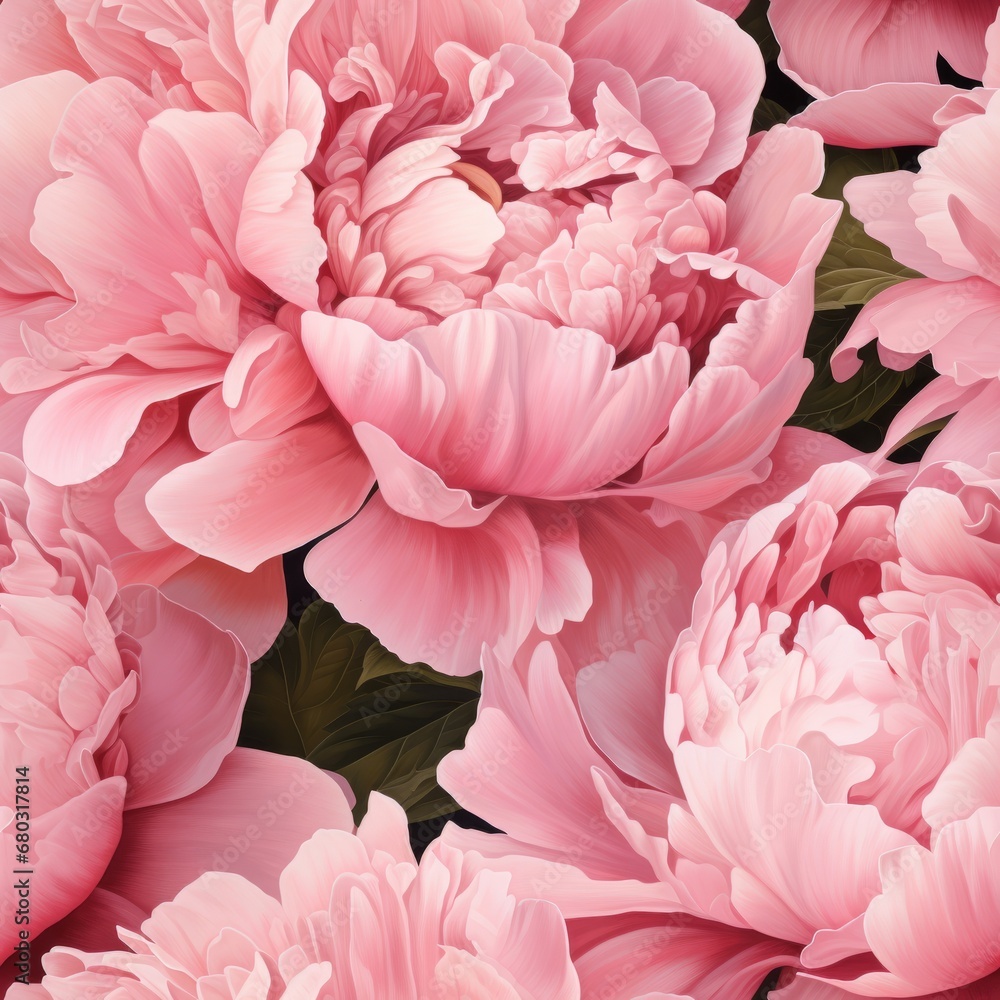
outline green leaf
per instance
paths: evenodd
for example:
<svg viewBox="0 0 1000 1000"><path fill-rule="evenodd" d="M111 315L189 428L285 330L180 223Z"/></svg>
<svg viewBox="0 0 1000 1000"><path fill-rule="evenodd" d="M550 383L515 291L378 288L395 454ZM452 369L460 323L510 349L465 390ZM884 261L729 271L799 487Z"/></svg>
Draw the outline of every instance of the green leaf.
<svg viewBox="0 0 1000 1000"><path fill-rule="evenodd" d="M761 97L754 111L752 123L752 133L766 131L779 124L786 124L792 114L776 102L767 98Z"/></svg>
<svg viewBox="0 0 1000 1000"><path fill-rule="evenodd" d="M816 310L838 309L848 306L865 304L879 292L900 282L921 275L896 261L887 247L867 234L862 224L851 215L845 201L845 208L828 249L817 270L816 289ZM816 193L821 197L843 200L844 185L853 177L893 171L899 168L892 150L861 151L828 147L826 173L823 182Z"/></svg>
<svg viewBox="0 0 1000 1000"><path fill-rule="evenodd" d="M455 810L455 804L436 782L436 766L445 754L461 746L475 718L481 677L453 677L439 674L425 664L406 664L387 650L364 627L344 622L334 607L318 600L305 611L297 628L288 622L269 653L255 663L240 738L240 745L304 758L346 777L357 797L354 820L361 821L372 789L381 791L402 803L412 823L427 820Z"/></svg>
<svg viewBox="0 0 1000 1000"><path fill-rule="evenodd" d="M364 653L361 676L359 686L369 681L399 673L401 660L375 640ZM422 674L433 682L448 684L469 689L479 694L480 684L477 675L467 676L453 676L441 674L422 664L408 664L405 669L414 676Z"/></svg>
<svg viewBox="0 0 1000 1000"><path fill-rule="evenodd" d="M767 16L768 0L752 0L737 20L740 27L754 38L757 43L766 62L771 62L777 59L779 52L779 46L776 40Z"/></svg>
<svg viewBox="0 0 1000 1000"><path fill-rule="evenodd" d="M915 370L900 372L884 368L878 359L875 345L869 345L860 352L862 364L858 372L845 382L836 382L830 369L830 359L837 345L841 342L860 310L854 307L837 312L818 312L814 317L807 340L807 354L814 364L815 374L790 422L795 425L835 433L871 418L894 399L899 391L913 382Z"/></svg>

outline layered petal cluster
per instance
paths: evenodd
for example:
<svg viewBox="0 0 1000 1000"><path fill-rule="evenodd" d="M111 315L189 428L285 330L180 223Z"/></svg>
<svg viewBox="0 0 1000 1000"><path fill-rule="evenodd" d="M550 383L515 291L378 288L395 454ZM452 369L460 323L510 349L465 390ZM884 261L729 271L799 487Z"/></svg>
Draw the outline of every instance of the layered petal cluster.
<svg viewBox="0 0 1000 1000"><path fill-rule="evenodd" d="M488 834L446 826L441 842L461 849L487 870L514 873L514 892L552 899L566 916L573 958L584 995L626 1000L644 996L690 996L698 1000L751 999L772 969L793 964L799 948L725 916L731 910L723 877L705 868L701 856L679 859L667 839L668 821L687 814L682 785L663 735L665 655L652 643L640 641L635 652L618 652L609 662L578 668L559 641L541 636L523 646L511 670L485 663L483 701L464 748L446 757L439 768L438 779L461 804L505 832Z"/></svg>
<svg viewBox="0 0 1000 1000"><path fill-rule="evenodd" d="M556 907L548 901L519 899L510 893L510 876L478 869L457 850L434 844L418 865L409 846L405 814L393 801L374 792L358 830L321 829L307 839L281 873L276 888L265 888L237 874L210 872L183 888L173 899L159 904L137 932L120 932L127 949L95 953L59 948L47 954L41 985L13 987L10 1000L55 1000L60 997L177 998L272 996L363 998L478 1000L580 1000L580 986L569 956L565 924Z"/></svg>
<svg viewBox="0 0 1000 1000"><path fill-rule="evenodd" d="M248 655L234 637L145 584L119 588L106 553L87 536L69 525L17 459L5 455L0 457L0 744L4 794L0 812L0 846L7 864L30 872L30 893L19 893L15 878L6 878L1 893L0 955L6 958L20 940L19 927L29 926L33 938L66 916L88 898L110 866L129 814L151 812L202 789L216 774L236 740L249 681Z"/></svg>
<svg viewBox="0 0 1000 1000"><path fill-rule="evenodd" d="M586 539L614 520L651 539L646 507L661 524L712 505L769 474L769 454L811 375L803 355L813 276L839 207L811 196L823 173L818 136L786 126L746 141L764 75L760 51L731 18L743 4L642 0L552 7L528 2L264 0L105 3L94 10L63 0L36 26L21 0L6 0L0 18L6 44L0 130L17 150L0 221L10 236L0 253L0 385L29 469L76 494L76 512L132 578L201 596L238 585L247 605L276 619L276 558L351 519L377 479L381 490L353 521L313 550L307 572L314 587L406 657L461 673L475 669L484 640L508 657L535 624L548 634L590 615L605 619ZM259 613L245 621L255 653L268 639ZM235 600L217 614L235 628ZM636 23L658 24L637 40Z"/></svg>
<svg viewBox="0 0 1000 1000"><path fill-rule="evenodd" d="M595 577L613 549L626 549L638 531L662 554L671 551L635 505L649 507L662 526L686 511L703 511L770 473L769 454L811 375L803 356L813 273L836 218L836 207L811 195L822 173L821 148L813 133L780 127L753 143L745 162L714 188L694 190L676 177L628 180L590 190L590 201L560 189L567 180L548 176L550 188L498 206L504 234L493 250L489 291L431 325L411 314L389 328L375 316L349 315L306 314L302 324L304 348L324 388L350 426L376 474L380 492L351 523L312 549L306 573L325 597L370 627L398 653L454 672L474 669L483 641L509 658L535 625L548 635L603 609ZM442 588L429 592L422 577L429 566ZM600 521L608 525L603 551L594 550ZM471 285L454 302L475 298ZM455 626L454 609L469 609ZM394 601L383 598L390 578Z"/></svg>
<svg viewBox="0 0 1000 1000"><path fill-rule="evenodd" d="M285 494L303 474L326 476L337 466L336 482L359 503L371 481L360 455L351 463L352 444L318 393L304 422L300 395L316 385L302 361L296 370L294 338L262 320L273 313L268 291L232 261L240 198L264 144L249 124L231 115L170 109L120 77L89 83L65 70L12 83L2 91L0 125L8 155L2 167L5 188L0 295L4 432L7 446L48 482L67 487L74 517L107 549L123 582L153 583L237 631L255 656L268 647L285 615L279 553L314 535L317 527ZM230 470L218 473L236 492L217 499L202 524L179 544L158 527L142 497L168 472L207 457ZM239 534L255 539L255 557L223 563L202 557L209 539ZM228 392L234 408L245 395L263 427L229 431L221 384L231 362L243 365L232 370ZM275 525L268 507L269 534L261 528L261 503L278 501L294 516ZM261 370L283 371L268 381L267 400L251 390ZM332 527L331 502L318 529Z"/></svg>
<svg viewBox="0 0 1000 1000"><path fill-rule="evenodd" d="M948 127L935 147L921 154L919 172L903 171L853 178L844 189L853 214L863 222L869 234L889 245L895 257L927 277L903 282L884 291L867 304L832 359L834 375L846 379L858 368L857 350L877 338L882 364L903 371L926 356L940 376L903 410L887 438L888 448L913 428L959 411L959 415L932 446L932 454L947 458L955 454L968 455L974 441L978 460L984 461L993 447L993 427L986 419L995 406L1000 364L994 327L1000 317L1000 281L996 248L1000 235L1000 205L984 171L1000 151L1000 101L991 95L984 108Z"/></svg>
<svg viewBox="0 0 1000 1000"><path fill-rule="evenodd" d="M521 657L516 676L488 677L484 705L465 748L444 760L441 776L455 797L506 833L493 835L448 830L445 841L480 853L488 867L513 868L563 906L572 932L599 923L600 947L621 959L633 945L630 922L670 938L694 922L713 921L693 939L718 963L719 934L746 974L746 985L727 995L709 973L693 996L752 996L764 974L750 955L798 970L781 997L904 996L980 997L997 988L1000 929L992 902L1000 818L998 685L993 667L1000 619L996 525L1000 467L995 456L982 465L929 461L920 469L886 466L877 471L856 460L821 467L799 491L720 532L707 557L690 620L667 663L647 644L582 670L568 669L550 642ZM505 791L482 779L500 752L512 781ZM655 982L671 990L681 972L666 951ZM581 930L581 979L593 935Z"/></svg>

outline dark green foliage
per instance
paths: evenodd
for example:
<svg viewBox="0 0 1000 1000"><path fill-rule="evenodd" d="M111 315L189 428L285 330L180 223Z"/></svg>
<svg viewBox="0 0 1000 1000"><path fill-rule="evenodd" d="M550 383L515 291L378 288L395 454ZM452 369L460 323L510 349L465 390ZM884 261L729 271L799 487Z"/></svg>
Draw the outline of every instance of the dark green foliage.
<svg viewBox="0 0 1000 1000"><path fill-rule="evenodd" d="M869 421L913 382L917 369L901 372L884 368L878 358L876 345L869 345L860 352L862 366L854 376L845 382L836 382L830 368L830 359L836 347L842 340L859 312L856 308L819 312L815 315L808 335L807 354L815 366L815 375L789 423L830 433L837 433L865 421Z"/></svg>
<svg viewBox="0 0 1000 1000"><path fill-rule="evenodd" d="M918 273L896 262L887 247L867 234L862 224L851 215L845 201L845 208L828 249L817 270L816 293L816 310L825 310L865 304L881 291L909 278L920 277ZM892 150L850 150L828 147L826 174L817 194L823 198L842 199L845 184L854 177L898 170L898 163Z"/></svg>
<svg viewBox="0 0 1000 1000"><path fill-rule="evenodd" d="M356 821L364 814L370 790L379 790L401 802L411 823L423 821L454 810L454 802L435 782L435 769L442 756L463 745L466 733L476 717L480 677L448 677L423 664L405 664L387 650L363 627L345 622L331 605L318 601L306 609L297 628L289 622L270 651L254 665L249 699L244 714L240 743L244 746L305 758L320 767L339 773L349 781L357 798Z"/></svg>

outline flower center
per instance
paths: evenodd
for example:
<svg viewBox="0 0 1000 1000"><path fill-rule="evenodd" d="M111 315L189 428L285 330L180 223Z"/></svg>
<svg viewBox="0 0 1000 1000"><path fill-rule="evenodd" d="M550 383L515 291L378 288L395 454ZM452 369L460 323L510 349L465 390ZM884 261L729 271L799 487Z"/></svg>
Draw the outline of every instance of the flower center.
<svg viewBox="0 0 1000 1000"><path fill-rule="evenodd" d="M461 161L451 164L451 171L457 176L466 181L471 191L493 206L494 210L499 211L503 202L502 191L497 181L485 170L477 166Z"/></svg>

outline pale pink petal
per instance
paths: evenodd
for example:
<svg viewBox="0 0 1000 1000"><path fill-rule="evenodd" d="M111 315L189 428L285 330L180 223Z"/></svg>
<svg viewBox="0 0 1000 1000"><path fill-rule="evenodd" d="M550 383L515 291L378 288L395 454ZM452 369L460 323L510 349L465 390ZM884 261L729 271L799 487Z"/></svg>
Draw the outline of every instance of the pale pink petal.
<svg viewBox="0 0 1000 1000"><path fill-rule="evenodd" d="M122 777L108 777L66 801L56 809L32 816L31 831L33 839L30 870L30 916L32 928L41 930L64 917L85 900L101 878L117 847L121 836L126 783ZM0 949L4 955L10 953L18 939L19 926L13 920L19 900L15 884L23 875L10 875L3 890L2 907L8 917L0 934ZM0 833L0 840L9 858L16 859L13 814L10 825Z"/></svg>
<svg viewBox="0 0 1000 1000"><path fill-rule="evenodd" d="M985 466L991 454L997 450L997 416L1000 411L1000 384L994 381L981 386L968 387L958 391L950 379L941 378L934 381L915 398L914 403L920 402L922 397L929 397L929 402L935 402L935 396L943 399L943 404L934 412L922 414L920 419L907 421L904 426L921 426L939 417L955 414L939 435L931 441L923 460L923 464L945 461L962 461L972 465Z"/></svg>
<svg viewBox="0 0 1000 1000"><path fill-rule="evenodd" d="M211 215L225 210L255 160L260 144L249 125L227 116L191 116L175 110L166 111L157 126L148 125L163 108L122 79L103 79L82 90L71 103L52 145L52 165L70 174L45 188L37 200L31 241L57 266L78 300L60 321L48 324L48 334L60 344L78 351L124 344L130 338L162 330L162 318L189 300L175 274L204 276L207 257L198 240L190 238L193 223L214 230ZM233 178L214 199L205 197L203 188L219 173ZM95 121L108 123L99 144L88 139ZM247 151L228 168L230 145ZM215 142L204 141L211 132Z"/></svg>
<svg viewBox="0 0 1000 1000"><path fill-rule="evenodd" d="M92 375L62 386L39 405L28 421L24 441L25 460L31 470L57 486L80 483L98 476L121 458L129 439L149 405L210 384L219 378L218 369L194 368L178 371L158 371L135 362L123 361L106 372Z"/></svg>
<svg viewBox="0 0 1000 1000"><path fill-rule="evenodd" d="M353 520L313 548L306 559L306 577L321 596L337 606L347 620L362 622L389 648L408 662L426 662L445 672L462 675L477 672L483 643L498 647L506 657L512 655L531 627L542 583L537 534L524 510L514 501L503 502L481 525L461 529L449 528L397 514L376 494Z"/></svg>
<svg viewBox="0 0 1000 1000"><path fill-rule="evenodd" d="M264 441L239 440L167 474L147 493L147 507L167 534L186 547L248 572L275 555L291 550L338 525L354 514L371 488L372 478L367 464L338 421L329 419L301 425ZM316 503L317 496L330 498L327 503Z"/></svg>
<svg viewBox="0 0 1000 1000"><path fill-rule="evenodd" d="M737 165L743 156L748 129L747 122L763 85L764 69L760 53L753 41L727 17L694 0L679 0L666 8L652 0L630 0L620 5L598 4L593 12L571 19L566 48L576 58L603 59L627 71L638 86L661 76L689 81L709 95L715 110L715 129L713 138L697 165L678 172L692 186L711 182L722 172ZM657 24L656 32L636 33L635 24Z"/></svg>
<svg viewBox="0 0 1000 1000"><path fill-rule="evenodd" d="M611 873L618 878L640 877L650 869L604 821L604 805L590 776L590 768L604 766L602 759L589 743L561 675L556 650L546 642L519 653L523 678L486 656L484 686L477 722L468 735L464 748L450 753L439 766L438 779L465 806L517 839L566 857L566 861L594 874ZM588 833L585 847L578 843L584 831L602 829L599 838ZM550 808L553 801L561 803L558 809Z"/></svg>
<svg viewBox="0 0 1000 1000"><path fill-rule="evenodd" d="M927 246L927 242L917 225L917 216L910 202L917 176L909 171L901 170L874 175L854 177L845 185L844 192L853 216L863 224L868 234L889 246L895 258L930 278L945 281L968 277L968 271L944 263L939 254Z"/></svg>
<svg viewBox="0 0 1000 1000"><path fill-rule="evenodd" d="M946 417L952 417L944 429L931 441L925 454L925 461L930 462L945 455L960 460L977 456L980 464L985 463L995 446L992 421L997 392L1000 388L995 382L960 387L948 376L939 376L904 405L888 427L882 447L872 458L877 462L893 452L911 433Z"/></svg>
<svg viewBox="0 0 1000 1000"><path fill-rule="evenodd" d="M818 9L807 8L794 0L776 0L769 6L769 17L782 50L778 62L783 70L815 96L857 90L884 82L938 82L936 61L939 50L961 74L981 79L986 63L984 33L997 14L994 0L971 0L967 4L929 3L909 6L900 0L871 4L850 0L832 0Z"/></svg>
<svg viewBox="0 0 1000 1000"><path fill-rule="evenodd" d="M174 82L179 78L169 53L153 44L138 31L127 25L119 15L119 8L99 6L95 7L89 0L60 0L59 7L66 19L68 30L77 49L99 77L121 77L145 88L149 87L152 74L156 70Z"/></svg>
<svg viewBox="0 0 1000 1000"><path fill-rule="evenodd" d="M211 559L197 557L186 566L175 572L159 585L162 593L173 601L204 616L219 628L233 632L245 648L251 660L255 660L268 650L284 624L287 616L287 601L284 576L280 556L267 560L248 574Z"/></svg>
<svg viewBox="0 0 1000 1000"><path fill-rule="evenodd" d="M538 504L526 505L527 511L533 522L538 538L543 577L542 591L535 622L543 633L554 636L570 622L582 622L593 605L594 580L580 546L579 524L569 504Z"/></svg>
<svg viewBox="0 0 1000 1000"><path fill-rule="evenodd" d="M930 279L916 279L898 284L880 293L865 306L831 360L832 371L839 380L849 378L860 365L856 352L871 340L878 339L880 359L886 367L905 371L927 352L932 355L937 370L966 386L977 379L976 366L991 377L1000 369L1000 361L990 349L989 331L1000 314L1000 291L976 276L957 282L941 282ZM977 357L986 349L980 363Z"/></svg>
<svg viewBox="0 0 1000 1000"><path fill-rule="evenodd" d="M666 665L662 652L649 642L639 641L634 651L623 651L613 654L608 661L585 668L578 680L577 691L581 714L590 736L601 750L621 770L648 785L680 796L681 788L672 759L663 742L666 683Z"/></svg>
<svg viewBox="0 0 1000 1000"><path fill-rule="evenodd" d="M822 180L824 165L823 148L819 137L810 130L777 126L768 132L748 160L727 201L726 218L727 240L739 248L740 259L783 285L789 283L803 263L817 264L827 246L840 212L835 202L816 199L812 194ZM764 167L769 161L777 161L772 170ZM792 233L802 236L801 240L787 238Z"/></svg>
<svg viewBox="0 0 1000 1000"><path fill-rule="evenodd" d="M243 704L249 687L249 660L246 652L231 634L223 632L199 615L167 600L152 587L133 586L122 590L122 599L131 610L130 634L142 644L139 699L123 721L121 732L129 747L128 808L149 806L183 797L208 783L236 742Z"/></svg>
<svg viewBox="0 0 1000 1000"><path fill-rule="evenodd" d="M14 82L63 70L68 70L88 79L92 78L92 71L80 54L68 33L64 14L57 4L53 3L40 10L35 0L6 0L0 11L0 87Z"/></svg>
<svg viewBox="0 0 1000 1000"><path fill-rule="evenodd" d="M936 145L943 130L936 117L951 99L965 97L969 92L952 86L933 83L906 83L884 82L858 90L848 90L812 103L790 120L790 124L815 130L830 144L851 148L866 148L903 145Z"/></svg>
<svg viewBox="0 0 1000 1000"><path fill-rule="evenodd" d="M992 280L996 277L996 265L994 260L979 261L973 247L967 246L952 207L953 199L958 199L968 210L977 225L982 227L994 243L1000 230L1000 209L993 198L989 186L983 183L983 171L992 160L1000 139L1000 101L991 100L983 114L974 116L951 126L937 148L922 154L921 167L909 202L917 217L917 224L929 247L937 252L946 263Z"/></svg>
<svg viewBox="0 0 1000 1000"><path fill-rule="evenodd" d="M915 846L887 854L882 861L882 892L872 900L865 918L865 932L873 952L887 971L867 973L848 981L827 980L867 996L915 996L953 989L985 977L1000 968L1000 950L995 929L1000 925L1000 910L992 888L1000 862L1000 810L987 807L968 819L950 824L942 830L932 851Z"/></svg>
<svg viewBox="0 0 1000 1000"><path fill-rule="evenodd" d="M353 830L353 823L347 798L336 781L306 761L237 747L227 758L210 784L182 800L130 811L121 844L102 882L103 887L120 894L147 913L205 872L230 872L248 877L267 893L277 894L279 875L301 844L318 829Z"/></svg>
<svg viewBox="0 0 1000 1000"><path fill-rule="evenodd" d="M397 513L451 528L472 527L481 524L502 501L502 496L482 506L477 506L468 491L448 488L439 475L406 454L387 433L368 423L359 423L354 426L355 436L369 461L379 485L381 498Z"/></svg>
<svg viewBox="0 0 1000 1000"><path fill-rule="evenodd" d="M965 819L983 807L1000 806L1000 721L992 721L987 728L985 737L971 739L961 747L955 757L942 773L934 787L923 800L922 811L925 819L935 835L950 823Z"/></svg>
<svg viewBox="0 0 1000 1000"><path fill-rule="evenodd" d="M169 954L172 960L192 976L203 976L210 971L210 946L219 928L223 926L243 936L260 950L265 950L276 937L280 941L284 916L280 903L247 879L228 872L212 872L197 879L154 908L151 915L141 926L142 934L149 942L153 951Z"/></svg>
<svg viewBox="0 0 1000 1000"><path fill-rule="evenodd" d="M420 353L398 335L384 340L370 327L352 318L333 318L309 312L303 318L303 347L321 382L339 410L350 423L370 422L383 429L392 429L396 441L405 452L424 435L422 425L436 423L444 404L446 389L440 376L429 367Z"/></svg>
<svg viewBox="0 0 1000 1000"><path fill-rule="evenodd" d="M675 410L667 435L647 455L640 484L642 491L677 505L697 510L709 508L737 490L765 479L768 469L764 460L776 441L782 425L794 411L811 375L811 363L801 358L789 361L783 373L761 391L743 368L726 366L702 369ZM766 310L757 314L766 317Z"/></svg>
<svg viewBox="0 0 1000 1000"><path fill-rule="evenodd" d="M878 861L883 853L912 843L910 836L884 825L875 808L823 802L815 787L807 757L795 748L780 745L769 751L759 750L743 761L720 749L683 743L674 754L677 768L693 813L733 866L733 905L752 927L781 938L807 943L818 928L839 928L861 914L878 886ZM813 860L818 850L825 860L822 870L817 869Z"/></svg>
<svg viewBox="0 0 1000 1000"><path fill-rule="evenodd" d="M96 888L70 914L32 939L32 960L35 977L40 978L43 972L41 959L56 947L75 948L88 951L107 951L120 947L121 943L117 930L118 926L137 931L146 914L121 896L101 888ZM13 967L14 955L0 969L0 989L8 989L17 971Z"/></svg>
<svg viewBox="0 0 1000 1000"><path fill-rule="evenodd" d="M659 528L640 505L609 496L582 506L577 515L581 554L593 577L593 602L582 622L565 622L559 637L578 669L606 662L616 651L632 649L639 640L650 640L660 655L667 656L680 630L687 625L690 604L698 584L703 555L714 526L706 525L702 535L697 514L692 517L694 528L680 520ZM540 537L545 538L547 521L537 522ZM556 521L560 516L558 509L550 515Z"/></svg>
<svg viewBox="0 0 1000 1000"><path fill-rule="evenodd" d="M416 864L409 838L406 813L400 804L388 796L378 792L372 792L369 797L368 808L357 829L357 837L372 858L378 852L384 852L398 862Z"/></svg>
<svg viewBox="0 0 1000 1000"><path fill-rule="evenodd" d="M237 237L237 248L242 262L248 270L278 294L305 309L315 309L318 304L317 276L320 266L326 259L326 245L313 221L314 201L312 187L302 171L307 164L306 138L299 131L289 130L282 133L261 157L247 181Z"/></svg>
<svg viewBox="0 0 1000 1000"><path fill-rule="evenodd" d="M221 387L221 401L227 409L214 418L225 423L213 445L203 450L213 450L237 437L263 439L278 435L322 412L328 405L297 339L289 333L272 326L261 326L249 334L237 348L226 370Z"/></svg>
<svg viewBox="0 0 1000 1000"><path fill-rule="evenodd" d="M337 877L345 873L365 874L373 871L372 848L353 835L350 829L323 829L316 832L300 846L292 859L281 873L279 881L282 906L293 920L308 919L312 914L329 908L331 904L331 889Z"/></svg>
<svg viewBox="0 0 1000 1000"><path fill-rule="evenodd" d="M601 337L587 330L560 329L525 317L490 311L456 313L435 329L413 332L406 341L383 342L373 330L347 321L329 321L323 333L317 323L304 330L304 345L335 406L352 424L369 423L391 435L409 456L443 473L443 480L488 493L557 498L592 490L631 468L662 432L668 413L688 380L685 353L663 342L637 361L615 369L615 353ZM412 420L414 410L441 414L430 435ZM387 396L397 402L390 410L381 404ZM408 396L411 407L400 405Z"/></svg>
<svg viewBox="0 0 1000 1000"><path fill-rule="evenodd" d="M629 929L629 923L641 924L642 916L622 921L622 929L615 927L615 918L605 918L602 922L612 936L577 955L575 962L585 996L599 996L608 1000L635 1000L647 997L693 996L701 1000L728 1000L731 996L752 997L768 973L786 961L790 951L785 944L739 929L667 915L648 921L648 926Z"/></svg>
<svg viewBox="0 0 1000 1000"><path fill-rule="evenodd" d="M84 80L74 73L62 71L21 81L5 88L0 96L0 142L10 153L0 167L0 230L5 236L0 251L0 286L19 294L32 294L56 290L67 296L69 291L59 273L31 242L29 234L34 220L34 204L40 191L59 176L48 157L53 137L68 104L84 85Z"/></svg>
<svg viewBox="0 0 1000 1000"><path fill-rule="evenodd" d="M509 157L512 145L528 130L566 126L575 120L569 104L568 82L555 67L567 72L571 61L557 50L543 50L536 54L521 46L504 45L492 61L494 71L510 80L510 85L489 106L481 123L463 136L463 145L468 149L488 149L489 159L494 161ZM561 58L555 63L556 54Z"/></svg>
<svg viewBox="0 0 1000 1000"><path fill-rule="evenodd" d="M985 88L992 89L997 88L1000 83L1000 36L1000 12L997 17L986 31L985 42L987 53L987 61L982 81Z"/></svg>

